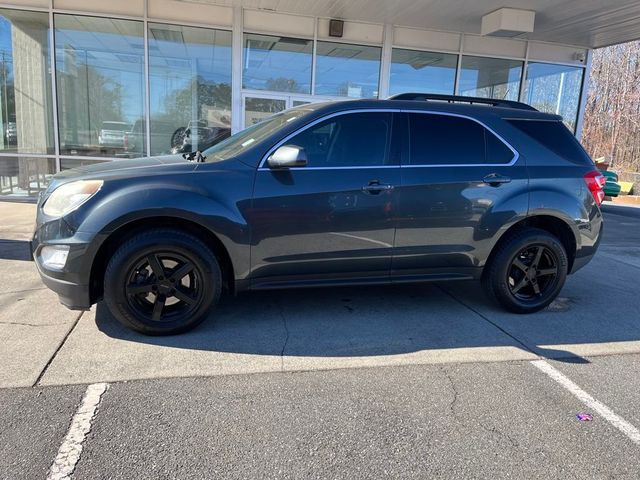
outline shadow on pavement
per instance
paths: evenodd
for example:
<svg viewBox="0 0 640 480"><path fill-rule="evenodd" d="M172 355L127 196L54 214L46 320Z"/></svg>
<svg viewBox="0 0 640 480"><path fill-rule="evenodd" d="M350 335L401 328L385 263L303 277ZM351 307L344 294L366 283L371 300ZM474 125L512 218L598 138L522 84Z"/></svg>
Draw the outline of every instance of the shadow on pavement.
<svg viewBox="0 0 640 480"><path fill-rule="evenodd" d="M30 252L29 241L0 239L0 259L11 260L17 260L30 261L31 257Z"/></svg>
<svg viewBox="0 0 640 480"><path fill-rule="evenodd" d="M96 318L98 328L109 337L158 346L257 355L320 357L353 357L391 355L423 351L483 347L513 347L545 357L576 363L589 363L585 358L548 345L568 343L585 343L640 339L640 325L635 331L622 335L612 329L584 329L577 333L560 326L578 315L574 312L545 312L524 316L505 313L485 299L478 285L472 281L446 285L445 289L432 285L414 285L312 289L293 291L252 292L226 298L203 324L191 332L170 337L153 337L141 335L122 326L113 318L103 303L98 304Z"/></svg>
<svg viewBox="0 0 640 480"><path fill-rule="evenodd" d="M602 212L606 214L608 213L638 218L640 218L640 206L631 206L616 204L609 203L601 205Z"/></svg>

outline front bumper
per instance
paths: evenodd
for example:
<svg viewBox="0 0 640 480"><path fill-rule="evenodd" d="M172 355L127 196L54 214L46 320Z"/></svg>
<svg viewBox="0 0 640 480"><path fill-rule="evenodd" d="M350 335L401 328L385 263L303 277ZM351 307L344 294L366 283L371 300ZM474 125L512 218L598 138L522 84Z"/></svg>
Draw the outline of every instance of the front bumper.
<svg viewBox="0 0 640 480"><path fill-rule="evenodd" d="M39 273L44 284L58 295L60 303L72 310L88 310L91 306L89 285L83 285L50 276L45 273L37 260L35 260Z"/></svg>
<svg viewBox="0 0 640 480"><path fill-rule="evenodd" d="M95 253L94 235L73 231L63 218L45 221L39 211L37 222L37 226L30 244L32 258L45 285L54 292L58 294L60 302L67 307L74 310L88 310L92 305L90 284L91 272L91 267ZM69 252L65 266L62 270L50 270L44 267L40 253L44 245L69 245Z"/></svg>

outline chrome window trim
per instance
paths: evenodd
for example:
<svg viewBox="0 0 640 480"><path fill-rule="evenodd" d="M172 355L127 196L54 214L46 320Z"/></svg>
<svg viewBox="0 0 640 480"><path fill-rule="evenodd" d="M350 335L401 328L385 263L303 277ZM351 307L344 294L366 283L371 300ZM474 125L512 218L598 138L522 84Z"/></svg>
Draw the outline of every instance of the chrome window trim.
<svg viewBox="0 0 640 480"><path fill-rule="evenodd" d="M514 165L520 157L519 152L508 142L504 138L483 122L470 116L461 114L446 112L440 112L416 110L409 110L403 109L401 113L434 114L462 118L474 121L490 132L507 147L514 155L512 159L509 163L489 163L467 164L439 164L419 165L401 164L401 168L422 168L445 167L451 168L456 167L509 167Z"/></svg>
<svg viewBox="0 0 640 480"><path fill-rule="evenodd" d="M490 132L502 142L514 155L510 163L451 164L413 165L404 164L394 165L384 165L328 167L295 167L294 170L335 170L358 169L381 168L422 168L445 167L453 168L462 167L506 167L513 166L520 158L519 152L508 142L500 135L491 128L481 121L473 117L466 115L448 112L443 112L428 110L423 110L383 108L379 109L354 109L341 111L332 113L315 120L288 135L273 146L267 152L262 158L257 171L271 171L272 169L264 166L267 159L274 151L286 142L298 134L319 123L334 117L347 114L372 112L375 113L411 113L440 115L467 119L475 122L479 124Z"/></svg>
<svg viewBox="0 0 640 480"><path fill-rule="evenodd" d="M337 116L354 113L401 113L400 109L393 109L383 108L381 109L354 109L334 112L313 121L290 134L270 148L263 157L258 168L259 171L271 171L270 167L263 167L268 157L278 148L293 137L319 123ZM354 166L332 167L294 167L295 170L320 170L343 169L383 168L399 168L400 165L382 165L378 166L374 165L368 166Z"/></svg>

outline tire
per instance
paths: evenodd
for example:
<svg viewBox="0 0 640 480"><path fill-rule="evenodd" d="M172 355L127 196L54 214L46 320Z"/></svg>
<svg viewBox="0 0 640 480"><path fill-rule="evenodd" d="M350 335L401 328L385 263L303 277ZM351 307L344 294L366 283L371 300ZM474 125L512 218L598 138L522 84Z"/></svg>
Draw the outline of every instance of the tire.
<svg viewBox="0 0 640 480"><path fill-rule="evenodd" d="M535 228L524 228L511 233L500 241L483 274L483 285L487 294L509 311L522 314L535 312L543 309L555 299L564 285L568 271L568 263L566 250L558 238L546 231Z"/></svg>
<svg viewBox="0 0 640 480"><path fill-rule="evenodd" d="M182 231L168 228L158 228L141 232L128 240L113 255L106 268L104 279L104 300L112 315L125 326L147 335L172 335L192 329L204 320L212 307L218 302L221 293L222 279L220 267L216 257L200 239Z"/></svg>
<svg viewBox="0 0 640 480"><path fill-rule="evenodd" d="M178 147L182 145L185 137L187 128L185 127L179 127L179 128L175 130L171 137L170 144L171 148Z"/></svg>

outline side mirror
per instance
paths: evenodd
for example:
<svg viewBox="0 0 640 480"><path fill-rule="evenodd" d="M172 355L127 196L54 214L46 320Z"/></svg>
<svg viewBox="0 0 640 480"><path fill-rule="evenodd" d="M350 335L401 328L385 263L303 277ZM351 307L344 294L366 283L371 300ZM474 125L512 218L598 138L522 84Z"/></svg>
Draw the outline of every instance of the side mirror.
<svg viewBox="0 0 640 480"><path fill-rule="evenodd" d="M273 154L268 157L267 162L268 166L273 169L283 169L295 167L303 167L307 165L307 157L303 148L295 145L283 145L277 149Z"/></svg>

